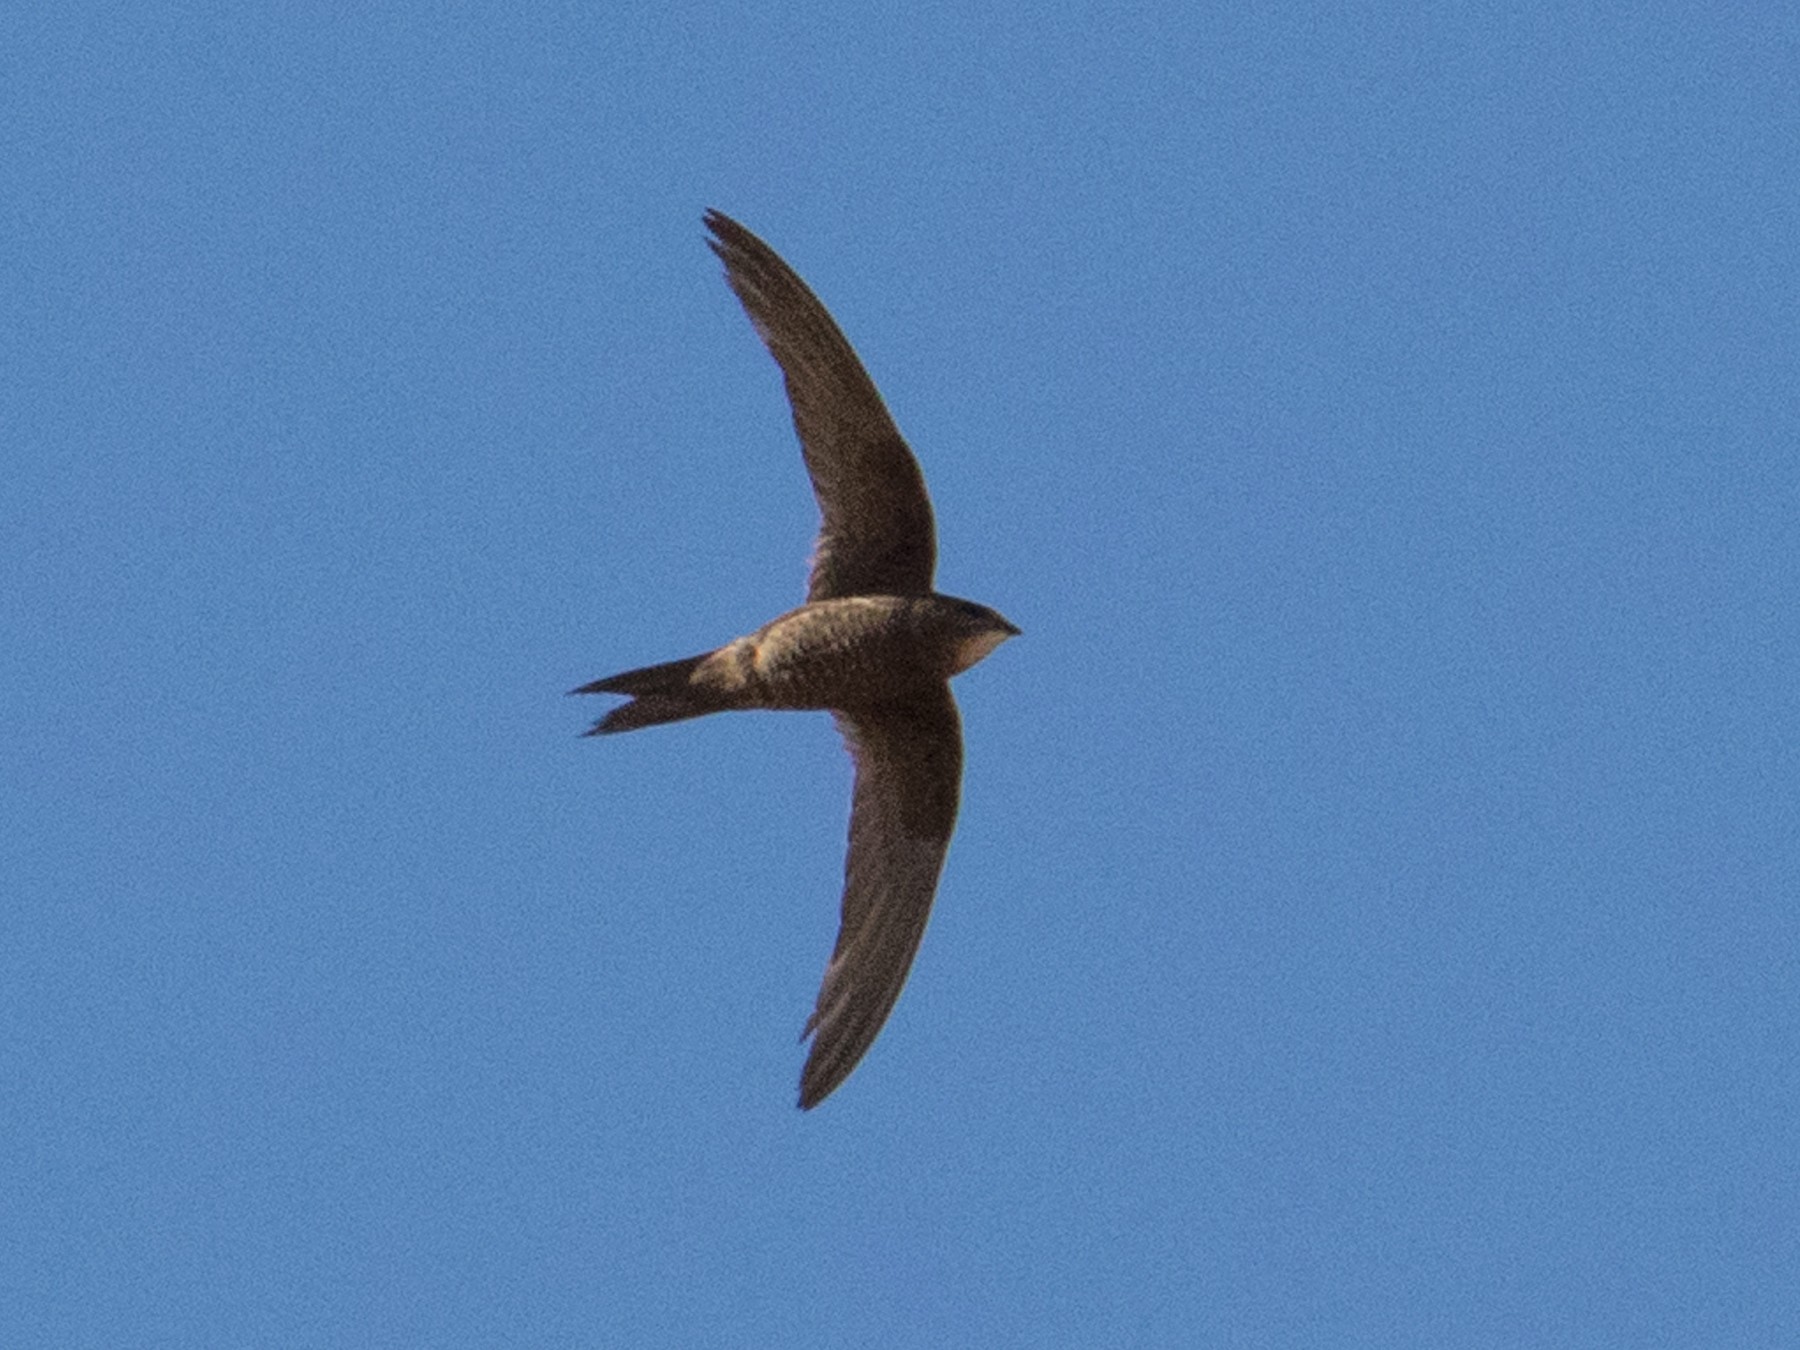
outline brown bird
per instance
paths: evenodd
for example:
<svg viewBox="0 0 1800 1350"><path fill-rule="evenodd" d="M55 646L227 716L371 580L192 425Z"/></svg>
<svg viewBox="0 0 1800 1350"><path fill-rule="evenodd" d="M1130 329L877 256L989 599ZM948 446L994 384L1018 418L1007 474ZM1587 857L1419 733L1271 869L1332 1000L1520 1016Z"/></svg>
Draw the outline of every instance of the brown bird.
<svg viewBox="0 0 1800 1350"><path fill-rule="evenodd" d="M805 605L709 653L613 675L571 691L631 696L585 734L607 734L739 708L831 710L854 760L855 774L839 936L801 1040L814 1039L800 1082L799 1106L811 1109L845 1081L875 1039L900 993L923 935L958 809L962 760L960 718L947 681L1021 631L990 608L933 591L936 545L932 510L920 469L850 344L812 291L761 239L719 211L704 216L731 286L781 369L821 516Z"/></svg>

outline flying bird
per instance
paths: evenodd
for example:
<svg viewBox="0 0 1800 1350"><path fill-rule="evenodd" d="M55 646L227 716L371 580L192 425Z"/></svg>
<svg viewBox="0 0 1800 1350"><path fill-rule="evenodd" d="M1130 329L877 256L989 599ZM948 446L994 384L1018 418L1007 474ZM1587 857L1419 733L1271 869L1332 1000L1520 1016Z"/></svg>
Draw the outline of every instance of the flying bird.
<svg viewBox="0 0 1800 1350"><path fill-rule="evenodd" d="M716 210L703 218L730 285L783 373L793 419L821 515L805 604L710 652L599 679L570 692L629 696L584 734L607 734L739 709L830 710L854 760L854 777L840 929L814 1008L801 1035L813 1041L800 1081L799 1107L814 1108L844 1081L869 1049L898 998L925 929L958 809L963 750L959 714L948 683L1020 630L991 608L933 590L936 549L933 513L920 468L849 342L802 279L760 237Z"/></svg>

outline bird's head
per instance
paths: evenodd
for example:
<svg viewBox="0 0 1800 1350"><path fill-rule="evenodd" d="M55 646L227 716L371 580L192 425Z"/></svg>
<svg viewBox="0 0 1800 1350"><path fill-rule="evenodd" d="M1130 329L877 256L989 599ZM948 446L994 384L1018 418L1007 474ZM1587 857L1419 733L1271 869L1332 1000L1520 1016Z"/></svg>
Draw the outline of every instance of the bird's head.
<svg viewBox="0 0 1800 1350"><path fill-rule="evenodd" d="M943 597L948 603L946 616L953 640L952 675L967 670L990 654L1006 639L1020 634L1021 630L993 609L974 602L951 597Z"/></svg>

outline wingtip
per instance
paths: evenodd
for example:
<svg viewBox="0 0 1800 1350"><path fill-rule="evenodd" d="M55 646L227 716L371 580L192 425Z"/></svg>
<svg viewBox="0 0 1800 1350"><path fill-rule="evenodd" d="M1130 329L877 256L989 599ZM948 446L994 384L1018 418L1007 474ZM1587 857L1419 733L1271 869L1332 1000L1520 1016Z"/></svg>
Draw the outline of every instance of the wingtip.
<svg viewBox="0 0 1800 1350"><path fill-rule="evenodd" d="M835 1083L824 1085L809 1081L803 1074L797 1096L797 1108L803 1112L811 1111L831 1095L839 1084Z"/></svg>

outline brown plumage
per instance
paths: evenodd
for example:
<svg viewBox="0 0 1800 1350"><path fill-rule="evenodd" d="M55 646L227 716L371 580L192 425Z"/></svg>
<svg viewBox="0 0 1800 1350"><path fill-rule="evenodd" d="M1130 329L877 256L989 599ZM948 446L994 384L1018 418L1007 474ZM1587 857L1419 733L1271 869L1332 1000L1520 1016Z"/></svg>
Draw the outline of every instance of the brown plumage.
<svg viewBox="0 0 1800 1350"><path fill-rule="evenodd" d="M848 341L807 286L768 246L737 222L713 210L705 218L732 287L781 368L821 518L805 605L712 652L599 679L572 692L627 695L588 734L605 734L741 708L832 710L856 766L839 936L803 1035L814 1039L801 1081L800 1106L810 1109L842 1083L874 1041L900 993L925 928L958 808L962 759L961 721L947 681L1020 631L991 609L932 590L936 547L932 510L919 467Z"/></svg>

